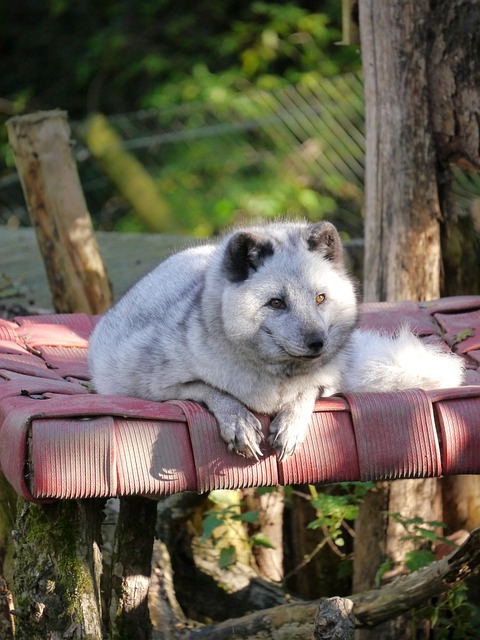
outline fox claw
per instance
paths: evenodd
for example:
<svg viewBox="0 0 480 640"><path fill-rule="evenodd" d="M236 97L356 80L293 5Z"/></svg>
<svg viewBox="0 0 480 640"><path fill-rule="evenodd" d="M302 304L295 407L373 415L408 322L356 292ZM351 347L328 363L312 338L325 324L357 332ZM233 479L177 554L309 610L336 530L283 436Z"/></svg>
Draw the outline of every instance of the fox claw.
<svg viewBox="0 0 480 640"><path fill-rule="evenodd" d="M279 461L283 461L294 454L298 444L304 439L305 431L305 426L303 422L295 422L291 415L287 415L278 414L272 422L270 426L270 435L268 439L269 444L274 450Z"/></svg>
<svg viewBox="0 0 480 640"><path fill-rule="evenodd" d="M285 436L282 437L279 433L269 436L269 442L270 446L274 449L278 460L281 462L287 458L294 454L297 444L296 439L293 443L286 440Z"/></svg>
<svg viewBox="0 0 480 640"><path fill-rule="evenodd" d="M243 445L243 446L237 443L231 443L228 445L228 449L236 454L246 458L254 458L258 462L263 455L258 444L255 442L247 438Z"/></svg>
<svg viewBox="0 0 480 640"><path fill-rule="evenodd" d="M222 437L228 444L228 450L247 458L253 458L258 461L263 456L260 445L264 438L259 421L255 417L252 413L245 409L241 414L237 413L228 420L223 420L219 423Z"/></svg>

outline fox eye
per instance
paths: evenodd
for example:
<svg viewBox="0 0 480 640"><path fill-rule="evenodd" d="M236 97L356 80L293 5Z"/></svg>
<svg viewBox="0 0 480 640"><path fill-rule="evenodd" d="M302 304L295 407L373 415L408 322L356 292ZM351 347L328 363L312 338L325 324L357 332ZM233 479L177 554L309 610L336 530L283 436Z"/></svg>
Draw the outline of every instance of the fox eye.
<svg viewBox="0 0 480 640"><path fill-rule="evenodd" d="M286 307L285 301L281 298L271 298L273 299L269 300L268 305L269 306L274 309L285 309Z"/></svg>
<svg viewBox="0 0 480 640"><path fill-rule="evenodd" d="M317 304L319 305L323 303L324 302L326 298L325 294L321 293L316 295L316 299L315 299Z"/></svg>

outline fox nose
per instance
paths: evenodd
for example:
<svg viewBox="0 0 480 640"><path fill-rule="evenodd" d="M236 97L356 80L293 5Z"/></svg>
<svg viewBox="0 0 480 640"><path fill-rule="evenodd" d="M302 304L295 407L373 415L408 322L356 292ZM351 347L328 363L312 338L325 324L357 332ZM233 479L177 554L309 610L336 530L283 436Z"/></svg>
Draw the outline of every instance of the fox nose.
<svg viewBox="0 0 480 640"><path fill-rule="evenodd" d="M306 344L308 348L312 353L316 354L320 353L324 346L324 334L316 332L308 336L307 335Z"/></svg>

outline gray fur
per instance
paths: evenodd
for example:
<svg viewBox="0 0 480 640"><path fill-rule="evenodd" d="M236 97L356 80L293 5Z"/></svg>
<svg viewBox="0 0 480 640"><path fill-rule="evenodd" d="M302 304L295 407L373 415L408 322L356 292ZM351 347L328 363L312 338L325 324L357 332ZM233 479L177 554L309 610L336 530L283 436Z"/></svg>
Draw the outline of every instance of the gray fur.
<svg viewBox="0 0 480 640"><path fill-rule="evenodd" d="M91 337L90 362L93 383L98 393L130 395L153 400L186 399L204 403L217 418L221 434L230 449L246 456L259 457L262 437L259 423L252 411L273 415L269 440L280 460L291 454L303 438L317 397L340 391L357 340L362 340L362 332L355 330L357 307L355 288L343 265L341 241L333 225L325 222L314 225L297 222L280 222L235 231L216 244L188 249L169 258L141 280L102 318ZM348 371L350 388L354 387L352 372Z"/></svg>

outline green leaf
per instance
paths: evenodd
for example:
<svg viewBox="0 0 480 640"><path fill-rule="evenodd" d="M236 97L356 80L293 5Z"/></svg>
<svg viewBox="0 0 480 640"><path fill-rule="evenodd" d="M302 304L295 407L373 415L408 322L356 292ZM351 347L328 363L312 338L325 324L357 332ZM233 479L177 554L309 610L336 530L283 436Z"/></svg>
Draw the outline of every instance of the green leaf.
<svg viewBox="0 0 480 640"><path fill-rule="evenodd" d="M405 553L405 566L411 571L415 571L431 564L435 559L434 554L428 550L422 549L420 550L412 551Z"/></svg>
<svg viewBox="0 0 480 640"><path fill-rule="evenodd" d="M224 569L230 566L235 562L236 558L236 551L233 546L229 546L220 550L219 567Z"/></svg>
<svg viewBox="0 0 480 640"><path fill-rule="evenodd" d="M467 328L462 331L459 332L455 337L452 343L452 347L462 342L468 338L473 336L475 332L473 328Z"/></svg>
<svg viewBox="0 0 480 640"><path fill-rule="evenodd" d="M435 527L439 528L444 529L447 527L446 523L442 521L428 521L426 524L430 527L434 528Z"/></svg>
<svg viewBox="0 0 480 640"><path fill-rule="evenodd" d="M203 519L203 532L201 538L201 543L205 542L212 537L212 533L215 529L223 524L223 520L214 515L210 515Z"/></svg>
<svg viewBox="0 0 480 640"><path fill-rule="evenodd" d="M251 542L256 545L261 547L275 549L276 547L266 535L262 533L258 533L253 535L250 537Z"/></svg>
<svg viewBox="0 0 480 640"><path fill-rule="evenodd" d="M375 578L374 584L376 588L379 588L383 577L392 567L392 563L390 560L386 560L380 565L376 573Z"/></svg>
<svg viewBox="0 0 480 640"><path fill-rule="evenodd" d="M246 511L246 512L236 515L232 518L234 520L246 522L250 523L254 523L258 522L258 512L256 511Z"/></svg>
<svg viewBox="0 0 480 640"><path fill-rule="evenodd" d="M416 532L418 533L418 537L421 538L434 542L438 540L438 536L435 531L421 527L415 527Z"/></svg>
<svg viewBox="0 0 480 640"><path fill-rule="evenodd" d="M307 528L310 529L316 529L324 525L325 524L325 520L322 518L318 518L314 520L307 524Z"/></svg>

